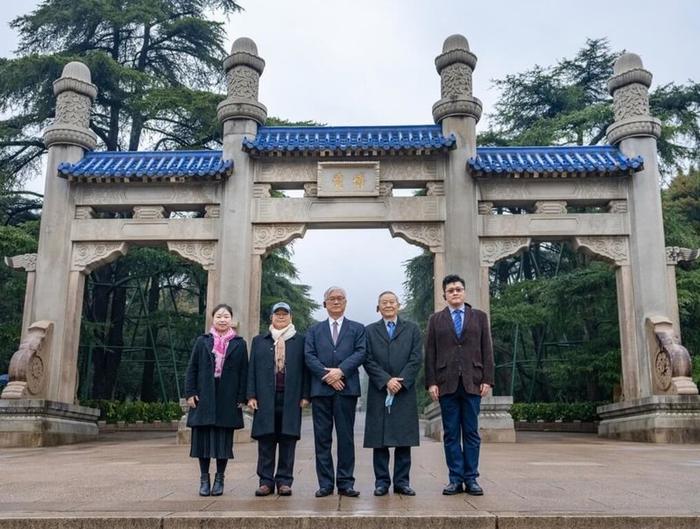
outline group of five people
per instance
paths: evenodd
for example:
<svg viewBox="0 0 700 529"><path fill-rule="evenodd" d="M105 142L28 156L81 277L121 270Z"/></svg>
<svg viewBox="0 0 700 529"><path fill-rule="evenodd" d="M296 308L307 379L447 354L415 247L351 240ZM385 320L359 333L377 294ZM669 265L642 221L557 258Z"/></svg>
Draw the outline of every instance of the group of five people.
<svg viewBox="0 0 700 529"><path fill-rule="evenodd" d="M273 305L269 330L253 338L249 358L245 341L235 333L232 308L224 304L214 307L211 331L196 339L186 374L185 390L189 409L187 423L192 429L191 456L200 459L200 495L223 495L226 464L233 456L233 430L244 427L242 409L246 404L254 414L251 435L258 443L258 496L268 496L276 490L280 496L291 496L296 443L300 437L302 409L311 403L318 484L317 497L330 496L336 489L339 495L355 497L361 494L355 488L354 468L355 458L354 429L356 405L361 393L359 367L364 365L368 378L364 447L372 448L376 496L387 495L393 482L394 493L409 496L416 495L410 484L411 447L419 445L419 434L416 383L422 362L425 366L425 385L431 398L440 403L443 426L443 441L450 480L442 494L453 495L463 491L473 495L484 494L477 482L480 441L477 424L481 398L493 387L494 365L488 316L465 302L465 282L459 275L447 275L442 284L447 307L431 316L423 343L418 325L399 316L399 298L389 290L379 295L377 309L382 319L366 327L345 317L347 294L340 286L327 289L323 303L329 318L312 326L304 336L297 332L292 321L292 309L285 301ZM212 485L209 475L210 459L216 459L216 474ZM333 429L337 444L337 466L332 458ZM394 472L389 471L390 448L394 448Z"/></svg>

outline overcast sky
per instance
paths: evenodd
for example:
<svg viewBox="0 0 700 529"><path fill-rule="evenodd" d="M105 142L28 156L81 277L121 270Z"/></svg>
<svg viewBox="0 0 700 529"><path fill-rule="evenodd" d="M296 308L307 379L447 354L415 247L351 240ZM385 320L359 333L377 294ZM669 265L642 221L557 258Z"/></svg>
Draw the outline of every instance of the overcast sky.
<svg viewBox="0 0 700 529"><path fill-rule="evenodd" d="M433 63L446 37L457 32L466 36L478 60L474 76L474 95L484 102L484 116L478 128L484 129L498 95L491 81L538 65L549 66L564 57L572 57L585 43L586 38L608 37L613 49L637 52L654 76L654 85L700 79L700 36L700 2L689 0L547 1L543 0L474 2L450 0L435 2L408 0L366 0L338 1L240 0L246 11L229 18L227 25L230 42L243 35L254 39L267 64L260 83L260 100L267 106L269 114L297 121L311 119L331 125L387 125L432 123L431 106L439 97L439 79ZM340 284L349 291L348 317L367 323L375 319L376 294L389 288L402 292L403 262L421 251L398 239L391 239L387 230L308 231L303 240L294 243L295 259L303 282L312 286L313 296L318 300L329 284ZM0 20L0 55L10 57L18 41L7 25L9 20L32 9L37 2L4 2Z"/></svg>

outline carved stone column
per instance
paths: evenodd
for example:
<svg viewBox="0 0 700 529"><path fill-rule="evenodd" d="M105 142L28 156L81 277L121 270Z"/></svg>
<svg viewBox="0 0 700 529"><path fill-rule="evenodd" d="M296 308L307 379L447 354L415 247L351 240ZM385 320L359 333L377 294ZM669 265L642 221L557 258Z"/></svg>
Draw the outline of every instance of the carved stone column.
<svg viewBox="0 0 700 529"><path fill-rule="evenodd" d="M11 257L5 257L5 262L8 267L16 269L22 269L27 272L26 281L24 306L23 307L23 317L21 331L21 337L23 338L30 324L29 320L34 293L36 277L36 264L37 254L24 254Z"/></svg>
<svg viewBox="0 0 700 529"><path fill-rule="evenodd" d="M258 100L259 79L264 69L265 63L258 53L256 44L249 38L239 38L233 43L231 54L224 60L227 82L227 97L218 107L218 118L223 126L223 158L234 161L233 175L225 182L220 206L221 229L217 257L217 267L218 275L216 301L230 303L239 320L239 333L247 339L251 338L257 329L257 322L251 320L250 308L251 290L251 265L252 243L251 206L253 197L254 163L242 149L243 138L255 138L258 126L266 121L267 110Z"/></svg>
<svg viewBox="0 0 700 529"><path fill-rule="evenodd" d="M476 56L470 51L467 39L461 35L452 35L445 40L442 52L435 60L436 67L441 79L441 99L433 105L433 115L435 122L441 124L444 136L454 135L456 142L455 148L449 151L444 187L447 216L445 224L445 268L447 273L456 273L465 278L468 302L482 309L483 296L480 277L479 248L477 225L478 206L476 184L467 173L467 159L476 155L476 124L480 119L482 108L481 102L472 95L472 74L477 61Z"/></svg>
<svg viewBox="0 0 700 529"><path fill-rule="evenodd" d="M37 256L35 290L28 320L34 322L41 320L54 322L53 341L47 361L48 382L46 396L50 400L72 403L74 399L77 344L82 296L78 302L71 277L71 226L75 212L75 204L71 184L57 175L57 166L63 162L74 163L82 158L84 150L94 149L97 137L89 128L92 99L96 97L97 89L91 82L90 70L83 63L71 62L64 67L62 75L54 84L54 93L57 97L55 121L44 130L43 138L48 150L45 196L42 214ZM74 324L77 317L78 327Z"/></svg>
<svg viewBox="0 0 700 529"><path fill-rule="evenodd" d="M399 237L410 243L430 251L433 255L433 275L434 311L441 310L446 305L443 297L441 281L445 275L444 226L442 223L432 223L428 222L424 223L416 222L418 223L392 223L389 228L392 237Z"/></svg>
<svg viewBox="0 0 700 529"><path fill-rule="evenodd" d="M676 266L682 262L691 262L698 258L700 254L700 249L692 249L676 247L666 247L667 279L668 302L670 309L670 316L679 339L681 339L681 331L678 304L676 281Z"/></svg>
<svg viewBox="0 0 700 529"><path fill-rule="evenodd" d="M205 332L210 328L212 318L211 311L217 302L216 298L217 292L218 276L216 266L217 241L170 241L167 243L169 252L174 253L187 260L201 265L203 269L207 271L207 293L205 319Z"/></svg>

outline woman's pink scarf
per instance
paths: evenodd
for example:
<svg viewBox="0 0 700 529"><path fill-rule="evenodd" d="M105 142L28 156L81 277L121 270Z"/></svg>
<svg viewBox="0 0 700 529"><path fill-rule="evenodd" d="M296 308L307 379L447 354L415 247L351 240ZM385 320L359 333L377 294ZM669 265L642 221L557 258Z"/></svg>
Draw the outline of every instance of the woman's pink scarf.
<svg viewBox="0 0 700 529"><path fill-rule="evenodd" d="M210 332L214 340L214 344L213 351L215 355L215 366L214 375L216 379L221 377L222 370L228 344L236 335L236 333L231 327L225 334L220 335L212 325Z"/></svg>

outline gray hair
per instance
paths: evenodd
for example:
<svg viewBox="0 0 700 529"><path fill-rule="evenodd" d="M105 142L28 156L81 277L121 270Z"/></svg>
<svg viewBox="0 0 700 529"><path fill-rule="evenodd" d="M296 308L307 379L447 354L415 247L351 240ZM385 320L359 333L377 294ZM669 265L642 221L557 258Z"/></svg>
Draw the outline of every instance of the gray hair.
<svg viewBox="0 0 700 529"><path fill-rule="evenodd" d="M347 298L346 290L341 287L335 286L330 286L324 293L324 298L323 296L324 301L328 299L331 294L335 291L337 291L341 292L344 297Z"/></svg>
<svg viewBox="0 0 700 529"><path fill-rule="evenodd" d="M401 303L400 302L398 295L392 291L388 290L381 292L378 297L378 303L379 303L382 297L389 294L394 296L396 300L397 303Z"/></svg>

